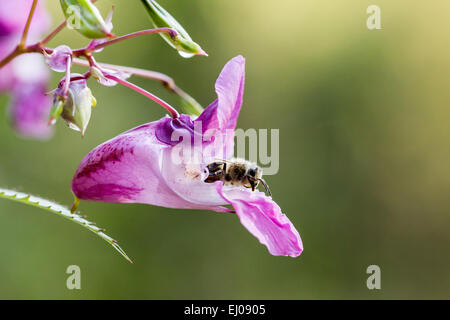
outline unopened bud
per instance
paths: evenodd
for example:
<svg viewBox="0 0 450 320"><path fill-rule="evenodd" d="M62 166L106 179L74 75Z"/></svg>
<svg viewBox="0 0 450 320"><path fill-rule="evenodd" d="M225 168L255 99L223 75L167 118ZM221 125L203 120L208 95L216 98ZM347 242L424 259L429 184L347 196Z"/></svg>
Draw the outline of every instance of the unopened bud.
<svg viewBox="0 0 450 320"><path fill-rule="evenodd" d="M64 104L63 100L58 98L56 99L55 99L54 103L51 109L50 114L49 125L54 125L61 114L63 110Z"/></svg>
<svg viewBox="0 0 450 320"><path fill-rule="evenodd" d="M203 108L195 99L190 96L186 94L182 94L184 95L179 95L179 97L181 104L181 109L182 107L184 113L189 115L198 116L202 113L204 109Z"/></svg>
<svg viewBox="0 0 450 320"><path fill-rule="evenodd" d="M97 80L103 79L105 78L102 71L97 68L98 67L92 66L90 68L90 72L93 78Z"/></svg>
<svg viewBox="0 0 450 320"><path fill-rule="evenodd" d="M61 6L67 22L68 27L76 30L86 37L92 39L96 39L114 36L111 34L112 24L104 20L96 6L89 0L60 0Z"/></svg>
<svg viewBox="0 0 450 320"><path fill-rule="evenodd" d="M108 76L113 76L118 78L124 80L128 79L131 75L130 73L127 73L123 71L117 70L112 70L104 68L101 70L95 66L91 66L90 68L90 72L93 78L95 79L102 85L110 87L117 85L117 82L108 78Z"/></svg>
<svg viewBox="0 0 450 320"><path fill-rule="evenodd" d="M52 110L51 118L56 119L59 114L71 129L82 132L81 133L83 137L84 135L91 116L92 107L96 105L96 101L92 94L91 90L87 87L87 83L85 79L70 82L67 98L62 96L61 88L58 88L54 98L54 107ZM60 104L60 100L63 104L61 110Z"/></svg>
<svg viewBox="0 0 450 320"><path fill-rule="evenodd" d="M203 51L199 45L193 41L189 35L181 25L163 8L154 0L141 0L145 7L155 28L170 28L175 30L178 34L175 36L165 33L160 33L163 39L171 46L177 50L182 57L189 58L195 55L207 55L205 51Z"/></svg>

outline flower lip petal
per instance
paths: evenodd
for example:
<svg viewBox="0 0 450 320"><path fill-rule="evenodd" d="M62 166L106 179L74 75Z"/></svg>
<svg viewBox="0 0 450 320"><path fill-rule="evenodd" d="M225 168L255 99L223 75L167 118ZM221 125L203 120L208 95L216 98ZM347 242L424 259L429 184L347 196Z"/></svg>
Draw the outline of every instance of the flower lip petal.
<svg viewBox="0 0 450 320"><path fill-rule="evenodd" d="M75 195L82 200L114 202L119 203L140 203L173 208L212 210L218 212L231 212L226 208L219 206L227 203L220 198L220 203L193 203L181 197L168 185L166 180L163 176L164 151L172 146L160 142L156 135L156 131L158 127L166 118L160 120L145 124L125 132L95 148L81 162L72 180L72 189Z"/></svg>
<svg viewBox="0 0 450 320"><path fill-rule="evenodd" d="M201 151L201 148L191 147L186 148L185 143L181 142L178 146L167 148L163 151L162 165L161 168L162 175L170 189L180 197L189 202L197 205L206 206L226 205L227 203L217 192L213 184L203 182L207 178L208 172L204 164L205 160Z"/></svg>
<svg viewBox="0 0 450 320"><path fill-rule="evenodd" d="M74 176L72 183L72 189L77 197L84 200L126 203L144 203L165 206L176 205L177 198L173 192L167 188L159 172L161 149L166 147L155 139L154 132L158 122L153 122L127 131L95 148L83 159Z"/></svg>
<svg viewBox="0 0 450 320"><path fill-rule="evenodd" d="M261 192L232 188L225 188L222 182L216 182L216 188L218 193L229 203L234 207L236 213L244 227L257 238L260 242L266 246L271 254L277 256L286 256L297 257L303 252L303 245L300 237L297 231L289 219L282 213L280 208L272 199Z"/></svg>

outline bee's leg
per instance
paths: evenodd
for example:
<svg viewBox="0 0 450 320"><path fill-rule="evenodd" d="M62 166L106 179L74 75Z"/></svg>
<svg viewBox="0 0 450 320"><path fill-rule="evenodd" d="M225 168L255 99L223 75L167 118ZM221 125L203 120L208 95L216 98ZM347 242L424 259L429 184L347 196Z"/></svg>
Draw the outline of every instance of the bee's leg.
<svg viewBox="0 0 450 320"><path fill-rule="evenodd" d="M255 191L256 184L255 183L253 180L248 179L251 187L253 192L254 191Z"/></svg>
<svg viewBox="0 0 450 320"><path fill-rule="evenodd" d="M261 178L259 180L263 185L269 196L272 197L272 194L268 186L265 181Z"/></svg>

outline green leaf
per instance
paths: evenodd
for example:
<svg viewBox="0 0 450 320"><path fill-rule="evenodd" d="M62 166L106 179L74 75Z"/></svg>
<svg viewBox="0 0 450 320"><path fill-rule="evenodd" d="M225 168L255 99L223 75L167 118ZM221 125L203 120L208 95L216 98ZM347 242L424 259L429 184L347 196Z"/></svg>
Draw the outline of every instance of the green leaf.
<svg viewBox="0 0 450 320"><path fill-rule="evenodd" d="M51 212L57 215L65 218L80 225L85 228L94 233L110 244L112 246L127 260L132 264L132 261L118 244L117 241L105 234L103 229L79 215L74 213L71 213L69 209L63 206L51 201L42 198L11 190L0 188L0 198L2 198L18 202L31 206L40 208Z"/></svg>

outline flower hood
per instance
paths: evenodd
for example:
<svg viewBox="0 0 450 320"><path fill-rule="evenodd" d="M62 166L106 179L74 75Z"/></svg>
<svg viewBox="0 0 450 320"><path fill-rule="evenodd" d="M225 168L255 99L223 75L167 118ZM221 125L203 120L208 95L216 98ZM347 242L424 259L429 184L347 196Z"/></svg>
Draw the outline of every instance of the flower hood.
<svg viewBox="0 0 450 320"><path fill-rule="evenodd" d="M299 234L292 224L273 200L261 192L233 186L226 186L220 181L213 183L204 182L208 174L206 166L216 159L228 159L232 156L234 148L233 144L234 132L243 97L245 72L245 59L239 55L228 62L222 71L215 86L218 97L197 119L193 120L187 115L182 115L176 119L165 117L157 121L145 124L121 134L97 147L84 158L75 173L72 184L72 190L79 199L86 200L125 203L141 203L172 208L197 209L213 210L219 212L235 212L243 226L269 249L272 255L290 256L295 257L301 254L303 247ZM235 211L228 209L225 205L231 205Z"/></svg>

